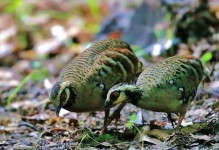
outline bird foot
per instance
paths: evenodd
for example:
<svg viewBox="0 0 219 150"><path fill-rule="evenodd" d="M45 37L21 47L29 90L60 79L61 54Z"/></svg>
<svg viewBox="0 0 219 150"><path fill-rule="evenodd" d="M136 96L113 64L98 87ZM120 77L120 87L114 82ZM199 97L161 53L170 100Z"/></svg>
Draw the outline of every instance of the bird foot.
<svg viewBox="0 0 219 150"><path fill-rule="evenodd" d="M171 123L173 128L175 128L175 126L177 123L176 124L176 119L172 117L171 113L168 113L167 116L168 119Z"/></svg>
<svg viewBox="0 0 219 150"><path fill-rule="evenodd" d="M100 132L100 135L104 135L103 134L108 132L107 127L103 127Z"/></svg>

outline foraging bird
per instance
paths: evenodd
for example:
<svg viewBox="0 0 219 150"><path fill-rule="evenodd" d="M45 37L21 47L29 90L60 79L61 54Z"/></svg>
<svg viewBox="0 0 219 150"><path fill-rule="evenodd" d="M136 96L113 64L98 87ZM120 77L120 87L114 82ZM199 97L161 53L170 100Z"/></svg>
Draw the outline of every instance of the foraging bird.
<svg viewBox="0 0 219 150"><path fill-rule="evenodd" d="M72 60L62 71L59 77L59 81L54 85L50 92L49 97L55 107L57 116L59 113L61 108L74 112L86 112L104 110L104 103L108 90L114 85L121 82L127 82L131 83L135 81L142 70L142 65L128 44L122 41L113 39L108 39L94 44ZM109 110L104 111L106 112L105 122L108 116Z"/></svg>
<svg viewBox="0 0 219 150"><path fill-rule="evenodd" d="M137 80L136 84L131 84L121 83L114 86L108 91L107 98L105 103L105 107L111 107L117 104L122 103L131 103L139 107L144 109L149 110L160 112L166 112L170 118L169 118L172 124L171 112L172 113L180 114L179 115L178 123L176 127L177 129L180 125L186 113L188 106L195 96L198 86L202 80L207 79L209 74L208 69L203 66L200 60L192 56L175 56L168 58L161 62L153 64L145 69L139 76Z"/></svg>

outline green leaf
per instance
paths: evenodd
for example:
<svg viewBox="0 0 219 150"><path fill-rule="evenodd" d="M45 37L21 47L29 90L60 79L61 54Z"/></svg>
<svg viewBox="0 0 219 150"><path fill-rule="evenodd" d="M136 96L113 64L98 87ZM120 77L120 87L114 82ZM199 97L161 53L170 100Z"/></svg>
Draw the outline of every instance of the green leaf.
<svg viewBox="0 0 219 150"><path fill-rule="evenodd" d="M137 117L134 113L132 116L131 114L130 122L133 122L133 124L136 120Z"/></svg>
<svg viewBox="0 0 219 150"><path fill-rule="evenodd" d="M14 0L10 1L3 1L5 2L9 5L5 7L4 11L10 13L17 11L18 9L24 2L23 0Z"/></svg>
<svg viewBox="0 0 219 150"><path fill-rule="evenodd" d="M132 114L128 123L126 123L126 127L128 128L132 128L130 127L134 126L134 122L135 122L137 117L134 113L133 116Z"/></svg>
<svg viewBox="0 0 219 150"><path fill-rule="evenodd" d="M205 52L203 56L201 57L201 61L205 64L211 60L213 56L212 52L208 52L210 51L206 52Z"/></svg>
<svg viewBox="0 0 219 150"><path fill-rule="evenodd" d="M100 13L99 12L100 8L99 10L99 5L97 1L98 0L87 0L89 8L90 8L92 15L97 17L97 15L98 17Z"/></svg>
<svg viewBox="0 0 219 150"><path fill-rule="evenodd" d="M129 122L127 124L126 122L126 127L129 128L131 128L133 125L133 123Z"/></svg>
<svg viewBox="0 0 219 150"><path fill-rule="evenodd" d="M103 138L104 140L108 140L112 138L113 137L109 134L103 134Z"/></svg>

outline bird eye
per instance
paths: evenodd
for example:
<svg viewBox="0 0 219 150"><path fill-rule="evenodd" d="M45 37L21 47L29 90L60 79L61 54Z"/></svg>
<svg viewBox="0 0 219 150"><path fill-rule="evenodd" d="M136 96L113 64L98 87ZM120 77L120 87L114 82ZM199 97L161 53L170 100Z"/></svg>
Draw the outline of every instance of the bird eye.
<svg viewBox="0 0 219 150"><path fill-rule="evenodd" d="M116 91L112 92L110 96L110 100L114 100L113 101L117 100L120 94L120 92L119 91Z"/></svg>
<svg viewBox="0 0 219 150"><path fill-rule="evenodd" d="M63 101L65 101L67 97L67 95L65 91L65 90L61 93L60 98L60 100Z"/></svg>
<svg viewBox="0 0 219 150"><path fill-rule="evenodd" d="M72 93L70 93L70 89L69 88L65 88L62 92L60 96L60 102L63 107L68 101L69 100Z"/></svg>

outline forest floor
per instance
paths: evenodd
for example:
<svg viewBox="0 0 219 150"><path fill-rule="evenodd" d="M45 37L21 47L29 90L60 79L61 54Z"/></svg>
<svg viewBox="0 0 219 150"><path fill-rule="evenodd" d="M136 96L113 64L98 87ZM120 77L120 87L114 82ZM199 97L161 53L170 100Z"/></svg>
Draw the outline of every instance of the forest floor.
<svg viewBox="0 0 219 150"><path fill-rule="evenodd" d="M4 149L87 149L126 149L131 148L139 149L143 147L149 149L168 149L170 148L177 149L181 147L192 149L216 149L219 147L218 138L219 140L218 103L217 98L206 96L208 95L199 89L200 94L191 105L182 124L182 125L190 128L186 129L182 128L183 133L178 133L174 135L174 133L165 113L159 113L143 110L140 109L130 104L125 107L122 111L120 121L116 130L112 122L108 128L110 130L106 134L100 135L99 133L103 125L104 112L82 113L77 113L61 110L60 117L56 116L53 106L48 99L48 91L44 88L43 82L31 85L29 81L16 97L16 101L12 102L10 108L4 107L0 107L0 147ZM144 125L140 124L144 121ZM156 133L152 132L156 129ZM142 115L144 119L142 120Z"/></svg>
<svg viewBox="0 0 219 150"><path fill-rule="evenodd" d="M74 2L62 0L58 1L15 0L13 1L5 1L0 3L0 125L0 150L13 149L116 149L188 149L219 149L219 65L218 40L219 20L216 15L219 11L219 5L212 4L210 8L196 6L191 8L192 4L168 4L170 13L164 13L156 3L142 3L132 0L127 3L105 1L99 4L95 1ZM145 66L176 54L192 54L200 59L209 68L211 81L205 84L200 85L195 99L191 104L182 123L182 129L174 130L165 113L154 112L140 109L128 103L122 111L117 129L112 122L109 126L107 134L99 135L103 126L104 112L79 113L69 112L62 109L59 117L55 115L54 107L48 99L49 92L53 84L57 81L61 70L68 62L83 51L95 41L105 38L118 38L132 42L134 50ZM154 47L166 47L158 51ZM136 20L130 21L133 15ZM174 21L171 17L178 18ZM203 25L205 29L199 29Z"/></svg>

